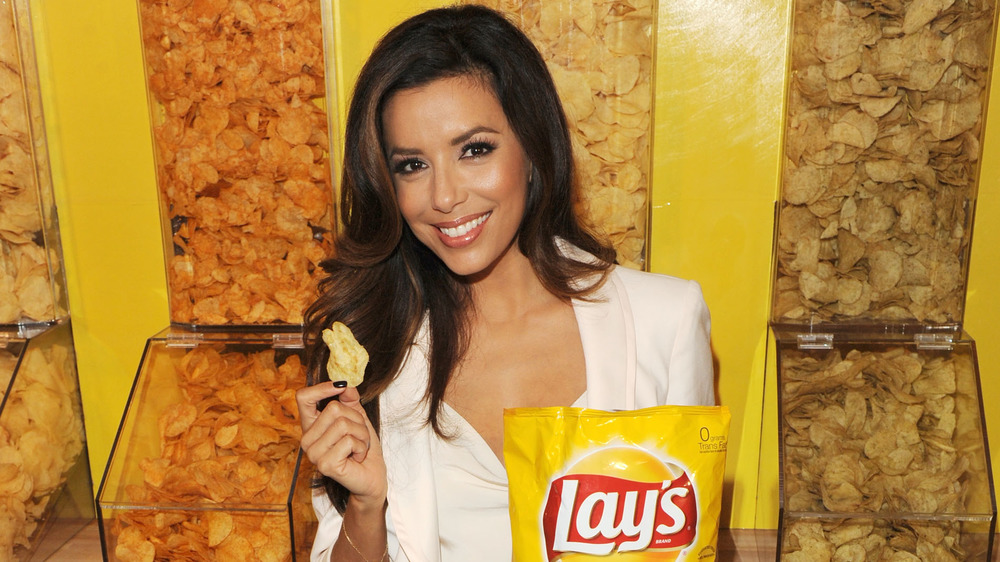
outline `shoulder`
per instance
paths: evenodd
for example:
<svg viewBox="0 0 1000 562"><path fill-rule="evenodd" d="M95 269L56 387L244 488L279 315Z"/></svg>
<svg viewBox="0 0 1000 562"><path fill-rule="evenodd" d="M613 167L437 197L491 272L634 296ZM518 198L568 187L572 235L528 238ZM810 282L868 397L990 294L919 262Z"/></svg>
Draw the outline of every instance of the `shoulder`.
<svg viewBox="0 0 1000 562"><path fill-rule="evenodd" d="M674 308L679 306L688 307L699 307L704 306L704 300L699 282L663 274L644 272L623 267L615 266L611 274L611 279L615 282L620 284L628 296L631 305L638 312L648 311L651 307L654 313L658 307L667 306Z"/></svg>

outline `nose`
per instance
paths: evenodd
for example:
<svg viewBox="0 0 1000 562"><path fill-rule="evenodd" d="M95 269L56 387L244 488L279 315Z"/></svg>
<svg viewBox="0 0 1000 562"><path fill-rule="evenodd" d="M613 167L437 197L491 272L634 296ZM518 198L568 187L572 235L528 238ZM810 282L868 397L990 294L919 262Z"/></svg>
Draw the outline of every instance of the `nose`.
<svg viewBox="0 0 1000 562"><path fill-rule="evenodd" d="M433 175L431 201L432 205L435 210L446 214L452 212L456 206L465 201L467 193L463 187L460 179L455 172L439 166L435 170Z"/></svg>

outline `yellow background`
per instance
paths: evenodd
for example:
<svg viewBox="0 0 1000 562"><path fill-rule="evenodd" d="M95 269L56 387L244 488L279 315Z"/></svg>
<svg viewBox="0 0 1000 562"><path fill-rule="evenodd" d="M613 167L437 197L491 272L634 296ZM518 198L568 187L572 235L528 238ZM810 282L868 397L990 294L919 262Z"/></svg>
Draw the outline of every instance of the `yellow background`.
<svg viewBox="0 0 1000 562"><path fill-rule="evenodd" d="M776 414L773 405L773 347L769 347L767 325L774 203L776 198L789 7L788 0L661 0L657 49L651 269L700 280L713 317L713 342L720 400L733 412L723 525L742 528L777 525ZM94 481L100 480L146 340L169 323L162 248L135 0L35 0L34 11L47 123ZM1000 436L1000 334L1000 182L1000 117L996 110L988 120L974 234L965 326L977 342L989 431ZM391 24L438 1L370 0L334 0L342 64L337 73L341 101L373 41ZM993 452L993 468L1000 471L1000 443ZM1000 95L995 75L992 90Z"/></svg>

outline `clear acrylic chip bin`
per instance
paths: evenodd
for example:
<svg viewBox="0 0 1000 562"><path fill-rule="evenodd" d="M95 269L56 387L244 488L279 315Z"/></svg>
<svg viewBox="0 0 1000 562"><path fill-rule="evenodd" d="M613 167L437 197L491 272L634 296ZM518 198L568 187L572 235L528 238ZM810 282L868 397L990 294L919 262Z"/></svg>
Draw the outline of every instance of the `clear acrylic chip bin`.
<svg viewBox="0 0 1000 562"><path fill-rule="evenodd" d="M241 560L246 561L307 560L316 525L311 505L312 470L299 451L300 430L294 391L305 385L301 340L271 334L213 333L204 336L169 328L149 339L98 494L98 507L104 553L108 560Z"/></svg>
<svg viewBox="0 0 1000 562"><path fill-rule="evenodd" d="M65 320L54 325L23 329L16 332L0 332L0 560L45 560L95 518L92 483L70 323Z"/></svg>

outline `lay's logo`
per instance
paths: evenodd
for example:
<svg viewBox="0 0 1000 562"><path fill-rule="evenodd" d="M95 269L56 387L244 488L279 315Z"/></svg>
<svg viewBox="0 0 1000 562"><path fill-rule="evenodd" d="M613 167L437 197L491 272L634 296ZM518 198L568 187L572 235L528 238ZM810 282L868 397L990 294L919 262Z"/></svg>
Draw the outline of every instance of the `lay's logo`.
<svg viewBox="0 0 1000 562"><path fill-rule="evenodd" d="M550 483L542 515L542 527L548 561L588 560L592 556L600 556L602 560L619 559L676 560L681 550L695 542L698 512L694 488L687 472L673 463L665 463L644 450L630 447L612 447L597 450L573 465L565 474Z"/></svg>

